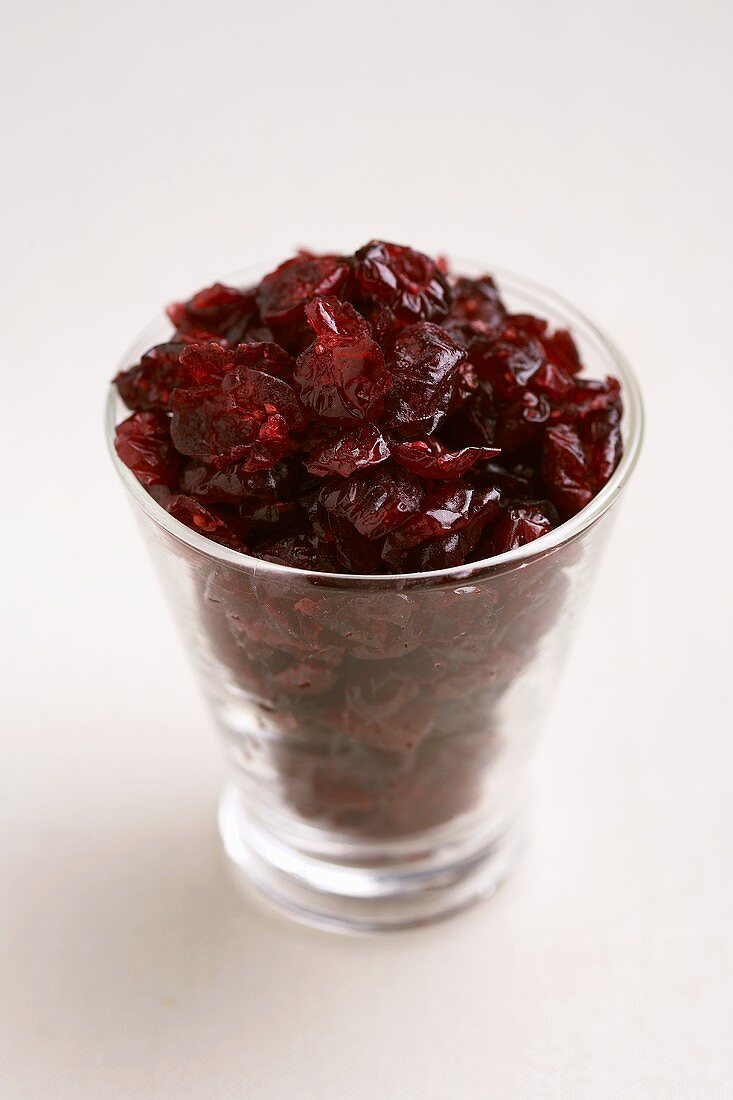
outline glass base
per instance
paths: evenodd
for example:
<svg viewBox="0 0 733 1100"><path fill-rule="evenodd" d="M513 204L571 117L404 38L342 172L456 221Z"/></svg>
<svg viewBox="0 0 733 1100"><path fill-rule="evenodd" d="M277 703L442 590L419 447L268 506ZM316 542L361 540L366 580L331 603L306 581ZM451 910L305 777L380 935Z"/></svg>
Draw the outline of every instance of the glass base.
<svg viewBox="0 0 733 1100"><path fill-rule="evenodd" d="M353 845L350 863L348 850L340 854L340 862L303 852L275 837L248 812L237 790L231 786L224 789L219 805L219 829L225 850L240 881L255 890L266 902L291 918L313 926L344 933L365 933L406 929L444 919L481 900L491 897L514 865L522 843L523 831L517 823L494 834L490 842L471 843L464 837L438 843L438 838L369 846L364 841Z"/></svg>

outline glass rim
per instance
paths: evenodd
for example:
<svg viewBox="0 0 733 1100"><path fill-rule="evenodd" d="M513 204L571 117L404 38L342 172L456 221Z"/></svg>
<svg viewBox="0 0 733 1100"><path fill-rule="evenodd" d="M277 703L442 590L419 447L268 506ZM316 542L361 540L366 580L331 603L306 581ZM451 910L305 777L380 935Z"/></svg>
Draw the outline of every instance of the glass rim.
<svg viewBox="0 0 733 1100"><path fill-rule="evenodd" d="M154 523L176 539L211 558L249 573L339 588L352 587L376 589L450 585L497 575L545 557L573 541L602 517L616 501L627 484L639 458L644 431L644 409L639 385L634 371L625 355L612 340L587 317L559 294L534 281L507 270L493 267L492 272L501 288L536 298L538 306L554 306L572 323L585 329L602 347L612 360L622 385L624 449L621 461L607 483L589 503L574 516L538 539L499 555L454 567L420 572L385 574L336 573L298 568L264 560L224 546L194 531L168 513L147 491L116 453L114 441L119 409L125 409L113 383L109 386L105 420L107 445L117 472L134 501ZM153 341L162 321L158 317L141 331L122 357L118 370L126 369L137 356L137 350L148 336ZM245 285L238 281L261 265L251 265L224 280L235 285ZM464 259L463 263L483 269L485 265Z"/></svg>

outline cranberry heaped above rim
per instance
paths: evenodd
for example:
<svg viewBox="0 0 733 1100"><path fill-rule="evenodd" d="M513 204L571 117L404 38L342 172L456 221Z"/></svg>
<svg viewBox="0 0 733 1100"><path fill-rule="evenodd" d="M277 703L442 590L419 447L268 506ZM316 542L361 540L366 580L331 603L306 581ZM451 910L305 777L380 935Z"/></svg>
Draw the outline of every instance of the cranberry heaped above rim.
<svg viewBox="0 0 733 1100"><path fill-rule="evenodd" d="M298 568L360 574L400 573L447 568L501 554L544 535L585 507L609 480L622 455L620 383L615 379L595 380L581 377L582 365L572 334L529 314L510 314L491 276L471 278L446 273L445 265L405 246L373 240L351 256L298 254L248 289L216 284L167 309L175 332L115 378L118 393L133 414L116 428L116 453L163 508L198 533L243 553Z"/></svg>

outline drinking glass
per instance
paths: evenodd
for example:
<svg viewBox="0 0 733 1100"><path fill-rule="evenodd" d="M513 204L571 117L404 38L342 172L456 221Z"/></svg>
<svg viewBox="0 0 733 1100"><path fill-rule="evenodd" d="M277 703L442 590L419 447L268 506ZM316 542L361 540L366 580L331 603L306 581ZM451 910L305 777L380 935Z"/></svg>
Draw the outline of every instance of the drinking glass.
<svg viewBox="0 0 733 1100"><path fill-rule="evenodd" d="M114 464L129 494L222 741L230 775L220 800L219 825L224 848L236 872L268 901L293 917L339 931L374 931L422 924L448 915L492 894L512 865L521 846L532 748L548 709L568 642L606 542L614 512L637 461L642 437L642 407L637 383L625 358L592 323L554 294L516 275L498 275L499 289L512 312L532 312L572 332L589 376L617 375L622 382L624 457L607 485L578 515L536 541L486 561L432 572L388 576L342 575L301 570L259 560L217 544L178 522L153 500L114 453L114 427L127 414L113 388L108 400L107 429ZM169 334L163 321L146 329L120 365L125 368ZM238 273L231 281L251 286L269 269L265 267ZM456 260L455 270L479 275L482 265Z"/></svg>

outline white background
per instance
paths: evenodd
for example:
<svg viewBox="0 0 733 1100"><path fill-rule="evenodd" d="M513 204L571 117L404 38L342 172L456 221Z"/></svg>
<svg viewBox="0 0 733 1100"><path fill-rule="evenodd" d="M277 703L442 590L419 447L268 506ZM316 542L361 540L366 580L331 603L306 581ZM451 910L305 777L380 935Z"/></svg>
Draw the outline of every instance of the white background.
<svg viewBox="0 0 733 1100"><path fill-rule="evenodd" d="M732 1097L733 882L733 729L731 703L733 353L732 202L733 10L727 1L366 3L6 2L0 45L2 152L2 617L0 1095L10 1098L265 1098L269 1100ZM101 438L104 390L127 343L161 305L253 260L286 255L296 244L352 249L374 235L485 259L552 285L610 331L636 365L648 403L648 439L546 730L540 755L533 845L519 871L493 901L444 926L380 939L345 940L298 928L236 896L219 857L213 815L222 771L215 741Z"/></svg>

